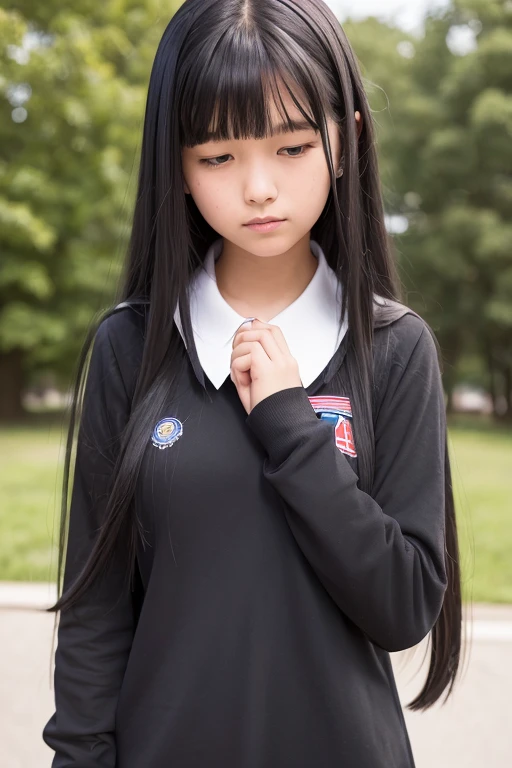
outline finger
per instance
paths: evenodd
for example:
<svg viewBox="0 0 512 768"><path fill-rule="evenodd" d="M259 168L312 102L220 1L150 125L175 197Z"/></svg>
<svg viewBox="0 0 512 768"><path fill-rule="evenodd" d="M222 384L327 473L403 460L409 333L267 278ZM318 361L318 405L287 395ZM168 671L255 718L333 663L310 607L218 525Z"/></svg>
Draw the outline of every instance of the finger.
<svg viewBox="0 0 512 768"><path fill-rule="evenodd" d="M266 323L257 319L252 323L252 329L265 329L269 330L273 338L281 351L284 355L291 354L287 343L283 333L280 327L276 325L267 323Z"/></svg>
<svg viewBox="0 0 512 768"><path fill-rule="evenodd" d="M251 366L251 352L234 358L231 363L231 378L237 386L249 386L251 382L250 370Z"/></svg>
<svg viewBox="0 0 512 768"><path fill-rule="evenodd" d="M242 350L240 346L236 351L234 351L231 357L230 367L240 372L250 369L251 365L251 353L252 351L250 347L243 349Z"/></svg>
<svg viewBox="0 0 512 768"><path fill-rule="evenodd" d="M267 330L263 330L259 331L244 331L238 335L235 341L233 349L237 349L241 346L248 343L259 342L269 358L270 360L278 361L283 355L281 350L272 334ZM248 351L245 346L243 350Z"/></svg>
<svg viewBox="0 0 512 768"><path fill-rule="evenodd" d="M246 370L249 377L249 383L252 382L257 372L261 370L261 366L271 362L267 354L259 342L254 341L252 342L245 342L237 346L233 352L231 358L231 364L237 370ZM242 359L242 363L237 362Z"/></svg>
<svg viewBox="0 0 512 768"><path fill-rule="evenodd" d="M252 381L251 376L249 371L239 372L232 370L230 377L233 382L238 389L243 388L249 387Z"/></svg>
<svg viewBox="0 0 512 768"><path fill-rule="evenodd" d="M239 333L244 330L250 330L252 321L256 319L257 318L249 318L243 321L243 322L237 329L233 335L232 340L232 346L234 345L234 341L238 333Z"/></svg>

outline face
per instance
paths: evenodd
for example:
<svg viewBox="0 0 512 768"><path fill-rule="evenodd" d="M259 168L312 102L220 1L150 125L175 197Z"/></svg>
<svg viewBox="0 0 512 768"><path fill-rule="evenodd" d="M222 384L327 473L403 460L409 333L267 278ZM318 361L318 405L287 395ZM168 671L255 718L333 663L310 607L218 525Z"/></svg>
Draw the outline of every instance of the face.
<svg viewBox="0 0 512 768"><path fill-rule="evenodd" d="M330 177L320 134L309 125L298 130L279 134L263 139L249 139L209 142L181 150L185 193L191 194L201 214L219 235L242 249L261 256L272 256L289 250L309 232L320 216L327 200L330 188ZM338 167L341 152L339 132L335 123L329 119L328 130L334 169ZM284 220L277 228L267 232L257 231L246 225L252 218L264 218L269 216ZM304 118L293 102L286 89L282 89L281 94L288 113L293 120L304 122ZM282 120L273 104L272 124L277 126Z"/></svg>

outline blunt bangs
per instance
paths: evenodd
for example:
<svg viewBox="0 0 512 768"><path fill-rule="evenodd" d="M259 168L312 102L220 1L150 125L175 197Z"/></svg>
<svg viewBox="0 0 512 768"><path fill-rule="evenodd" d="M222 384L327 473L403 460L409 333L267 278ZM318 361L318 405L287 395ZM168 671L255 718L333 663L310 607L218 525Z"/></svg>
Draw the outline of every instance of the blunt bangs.
<svg viewBox="0 0 512 768"><path fill-rule="evenodd" d="M178 83L176 104L179 116L181 146L191 147L205 142L269 137L275 134L271 109L273 101L280 119L289 132L303 127L291 118L282 100L284 86L305 121L315 130L323 134L324 142L328 141L326 115L333 115L332 105L333 96L320 68L305 56L293 42L285 49L278 40L267 39L264 46L260 32L252 35L246 26L230 26L215 44L213 40L183 66L182 87Z"/></svg>

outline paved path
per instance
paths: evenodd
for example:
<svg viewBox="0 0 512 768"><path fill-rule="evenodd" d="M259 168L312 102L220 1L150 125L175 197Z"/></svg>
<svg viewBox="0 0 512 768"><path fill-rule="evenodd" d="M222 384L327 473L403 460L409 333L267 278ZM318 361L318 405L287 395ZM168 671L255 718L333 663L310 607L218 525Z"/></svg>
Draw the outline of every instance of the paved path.
<svg viewBox="0 0 512 768"><path fill-rule="evenodd" d="M508 768L512 763L512 720L510 712L510 692L512 688L512 606L498 606L475 604L472 613L472 622L467 622L469 635L463 674L455 693L444 705L438 705L424 713L404 712L418 768ZM53 753L42 743L41 730L53 711L52 666L52 636L54 616L41 610L54 596L48 585L0 584L0 736L1 768L50 768ZM413 649L391 655L402 704L409 702L421 688L427 668L427 661L419 668L427 645L424 641Z"/></svg>

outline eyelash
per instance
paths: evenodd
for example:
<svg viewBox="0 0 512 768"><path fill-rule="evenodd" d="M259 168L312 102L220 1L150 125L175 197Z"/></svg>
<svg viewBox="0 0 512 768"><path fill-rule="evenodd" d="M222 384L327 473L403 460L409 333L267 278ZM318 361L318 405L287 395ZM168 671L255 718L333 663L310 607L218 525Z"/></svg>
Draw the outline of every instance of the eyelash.
<svg viewBox="0 0 512 768"><path fill-rule="evenodd" d="M201 159L200 163L204 164L207 168L216 169L222 167L228 163L215 164L210 161L219 159L221 157L226 157L228 153L227 154L218 156L214 158ZM296 146L283 148L284 150L301 149L307 149L311 148L312 144L305 144L303 145L298 145ZM304 157L303 156L308 153L303 152L299 155L291 156L286 156L292 159Z"/></svg>

